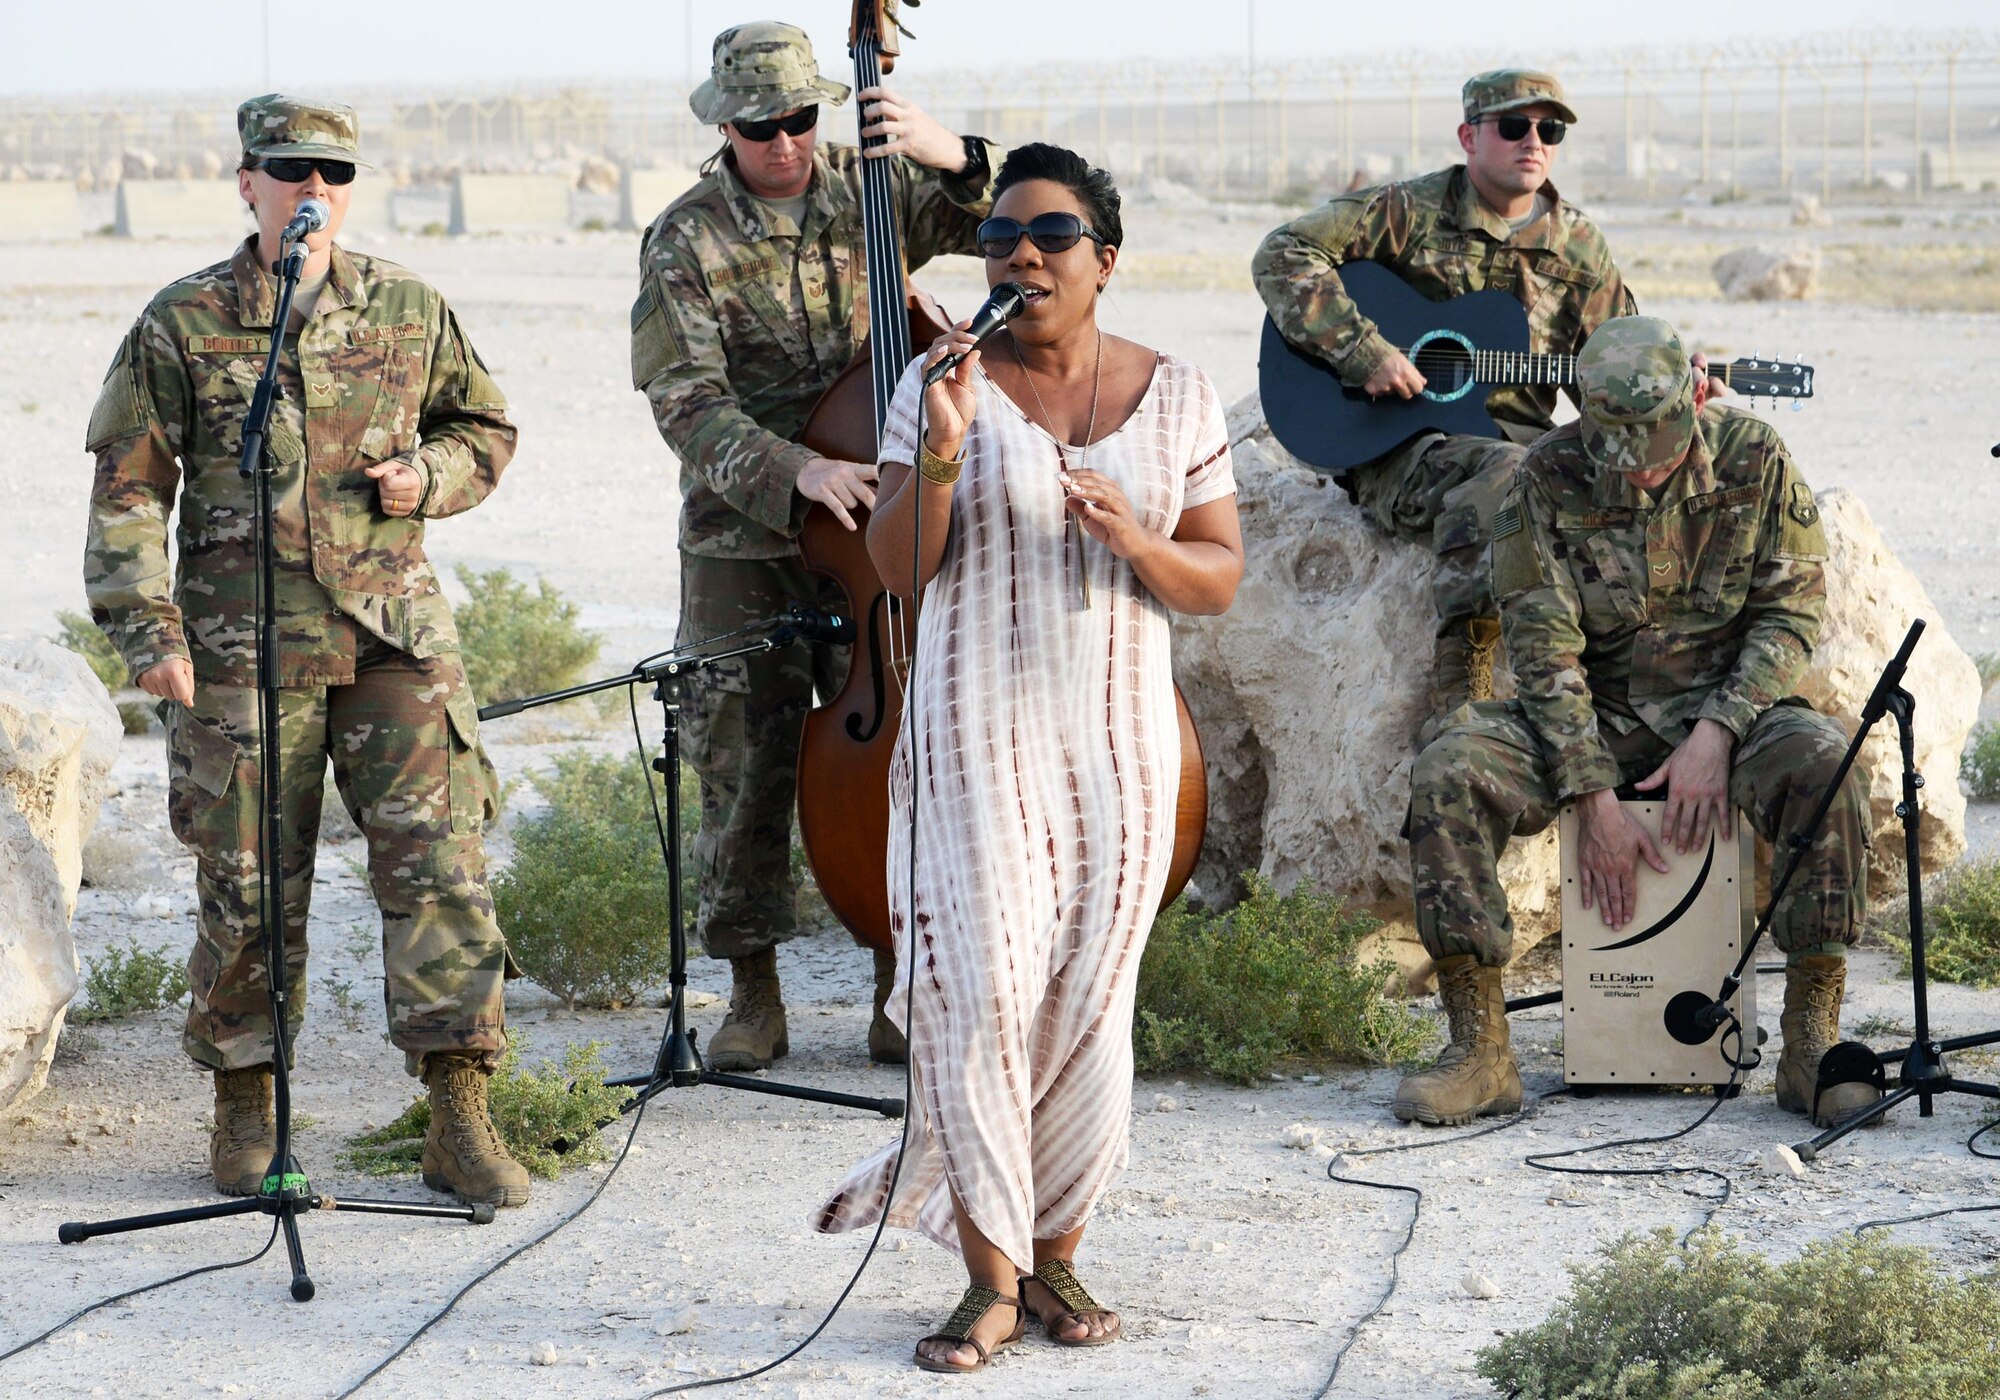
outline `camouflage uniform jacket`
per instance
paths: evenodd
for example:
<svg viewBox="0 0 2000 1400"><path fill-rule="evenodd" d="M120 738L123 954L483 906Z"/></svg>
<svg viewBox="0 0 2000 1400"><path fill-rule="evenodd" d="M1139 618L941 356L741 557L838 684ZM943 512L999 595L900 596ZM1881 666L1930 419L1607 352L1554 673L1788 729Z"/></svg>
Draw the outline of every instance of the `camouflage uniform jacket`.
<svg viewBox="0 0 2000 1400"><path fill-rule="evenodd" d="M1560 800L1618 785L1619 770L1599 726L1627 735L1643 725L1668 743L1679 744L1700 718L1714 719L1741 739L1757 715L1790 695L1805 671L1824 615L1826 542L1814 497L1772 427L1741 411L1710 403L1701 414L1688 458L1653 494L1640 491L1623 474L1596 468L1584 451L1576 424L1567 425L1537 441L1520 468L1513 493L1495 517L1492 568L1508 657L1518 680L1518 699L1547 750Z"/></svg>
<svg viewBox="0 0 2000 1400"><path fill-rule="evenodd" d="M1347 385L1362 386L1394 349L1352 302L1334 274L1342 263L1365 259L1385 264L1424 297L1439 301L1477 290L1499 289L1516 297L1528 313L1532 352L1577 353L1598 324L1636 311L1599 228L1547 183L1550 212L1516 233L1480 199L1461 164L1423 177L1340 195L1268 235L1253 260L1253 279L1274 321L1288 340L1329 360ZM1491 394L1487 407L1509 438L1524 444L1553 426L1554 386L1505 387Z"/></svg>
<svg viewBox="0 0 2000 1400"><path fill-rule="evenodd" d="M680 550L710 557L749 559L791 556L808 502L794 491L798 475L815 454L795 442L820 394L851 359L868 326L860 193L861 153L851 146L818 147L801 226L747 192L727 159L662 212L643 236L640 288L631 319L634 387L646 393L662 436L682 461ZM991 175L977 185L891 157L891 170L908 268L913 271L941 253L974 253L973 233L991 207ZM997 170L1002 153L987 145L987 171Z"/></svg>
<svg viewBox="0 0 2000 1400"><path fill-rule="evenodd" d="M418 658L457 650L450 612L422 546L423 518L464 512L491 492L516 443L502 396L439 294L404 268L335 247L320 299L280 363L286 398L274 407L270 430L281 685L343 684L350 681L361 629ZM230 259L176 282L157 294L120 345L91 417L85 449L97 455L85 566L91 611L135 675L164 659L189 656L203 683L254 685L252 484L238 475L242 425L266 355L277 295L276 280L258 263L253 236ZM365 467L395 457L427 478L416 514L401 519L385 515ZM178 565L170 593L166 530L179 484Z"/></svg>

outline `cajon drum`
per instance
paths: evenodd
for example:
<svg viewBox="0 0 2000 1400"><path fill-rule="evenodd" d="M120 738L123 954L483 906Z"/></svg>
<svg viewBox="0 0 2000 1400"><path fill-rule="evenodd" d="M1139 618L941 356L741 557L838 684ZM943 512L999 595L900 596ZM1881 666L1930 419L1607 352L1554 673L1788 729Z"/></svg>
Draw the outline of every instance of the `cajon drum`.
<svg viewBox="0 0 2000 1400"><path fill-rule="evenodd" d="M1669 1034L1663 1020L1668 1001L1691 988L1712 997L1735 964L1754 926L1754 836L1738 814L1733 841L1711 831L1705 847L1684 854L1659 842L1670 871L1663 875L1639 862L1635 917L1618 931L1605 927L1599 908L1583 909L1577 873L1577 816L1573 803L1560 814L1564 1077L1567 1083L1595 1085L1722 1085L1731 1077L1722 1049L1744 1059L1755 1041L1754 977L1747 977L1730 1008L1751 1039L1749 1048L1720 1033L1701 1045L1685 1045ZM1624 801L1624 809L1658 839L1662 801Z"/></svg>

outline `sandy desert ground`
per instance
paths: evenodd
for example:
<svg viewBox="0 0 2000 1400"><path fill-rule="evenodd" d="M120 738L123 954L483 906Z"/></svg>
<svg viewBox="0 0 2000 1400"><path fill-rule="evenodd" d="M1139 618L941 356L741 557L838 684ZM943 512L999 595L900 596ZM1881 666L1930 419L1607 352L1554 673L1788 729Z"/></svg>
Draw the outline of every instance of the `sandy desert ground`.
<svg viewBox="0 0 2000 1400"><path fill-rule="evenodd" d="M1831 229L1794 231L1783 206L1605 211L1604 221L1646 304L1714 354L1795 352L1818 365L1819 399L1780 423L1812 480L1857 490L1968 651L2000 650L2000 468L1987 453L2000 431L1988 367L2000 362L1999 215L1980 208L1842 212ZM894 1130L852 1113L696 1088L656 1101L617 1181L583 1220L487 1284L366 1394L625 1397L766 1361L815 1325L860 1257L862 1240L811 1235L805 1213L848 1166ZM1125 1314L1128 1342L1111 1352L1068 1353L1034 1340L961 1389L983 1393L1310 1396L1387 1280L1409 1200L1328 1182L1328 1150L1411 1140L1388 1116L1389 1071L1333 1071L1252 1088L1142 1080L1135 1094L1131 1169L1093 1226L1084 1273ZM374 246L428 275L451 299L514 402L524 447L497 495L475 513L431 527L436 560L550 578L605 636L607 670L668 642L676 609L674 467L628 381L625 335L636 257L629 235L581 234L562 240L396 238ZM321 1215L303 1225L320 1298L291 1304L278 1260L188 1282L100 1313L0 1370L8 1394L336 1396L477 1271L577 1206L603 1168L538 1186L534 1203L486 1228ZM1682 1126L1707 1099L1663 1095L1550 1101L1534 1119L1475 1142L1350 1163L1353 1175L1422 1186L1425 1210L1392 1304L1361 1335L1330 1394L1452 1398L1490 1393L1470 1370L1476 1348L1545 1314L1571 1263L1624 1230L1693 1224L1713 1184L1690 1178L1562 1179L1523 1168L1521 1155ZM57 1222L203 1202L207 1080L186 1070L173 1011L78 1036L41 1096L0 1127L0 1349L107 1293L256 1248L267 1228L244 1220L58 1248ZM80 607L87 411L117 338L150 291L226 250L94 240L0 253L0 636L48 635L55 609ZM1797 1181L1745 1163L1769 1145L1806 1136L1774 1103L1769 1071L1663 1159L1728 1171L1737 1191L1716 1221L1783 1254L1868 1219L2000 1198L2000 1181L1960 1145L1981 1114L1963 1100L1849 1140ZM296 1092L305 1162L322 1190L428 1198L415 1180L359 1184L332 1163L347 1135L395 1115L413 1092L371 1012L346 1025L323 991L334 980L368 991L380 968L353 841L323 848L316 894L314 991ZM1279 210L1133 206L1131 261L1107 304L1110 328L1197 360L1231 399L1253 388L1258 306L1241 269ZM941 1387L908 1365L909 1343L943 1318L960 1286L954 1261L925 1241L891 1237L828 1332L803 1358L742 1390L784 1396L935 1394ZM152 735L127 738L101 825L125 850L116 879L83 892L76 929L86 959L125 937L180 945L191 923L192 875L165 831L162 741ZM807 1084L898 1094L900 1075L866 1064L866 959L831 933L783 949L796 1048L783 1073ZM1816 237L1830 248L1826 298L1782 307L1722 304L1697 275L1712 247ZM570 1013L518 983L512 1009L536 1056L594 1037L621 1069L648 1063L658 1012ZM566 741L618 750L618 733L581 714L488 726L502 776L518 779ZM1886 953L1858 956L1847 1024L1873 1019L1878 1045L1908 1031L1908 990ZM1961 1271L1995 1266L1992 1214L1899 1229ZM1516 1018L1532 1092L1561 1084L1554 1008ZM1941 1033L1966 1033L2000 1022L2000 996L1944 988L1933 1003ZM982 291L970 263L924 275L949 306L970 309ZM697 962L698 1027L719 1025L727 969ZM1996 811L1974 808L1974 845L1995 846ZM1291 1123L1318 1130L1318 1146L1283 1146ZM1776 1033L1778 987L1767 979L1761 1020ZM1490 1278L1498 1297L1468 1298L1468 1271ZM1961 1072L1994 1074L1993 1060L1963 1055Z"/></svg>

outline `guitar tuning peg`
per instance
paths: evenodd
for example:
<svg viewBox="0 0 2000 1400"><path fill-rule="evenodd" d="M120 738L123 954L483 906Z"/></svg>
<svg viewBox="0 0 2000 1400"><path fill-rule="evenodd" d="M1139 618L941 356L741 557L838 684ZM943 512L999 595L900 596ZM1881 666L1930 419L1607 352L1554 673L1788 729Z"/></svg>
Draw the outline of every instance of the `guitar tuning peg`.
<svg viewBox="0 0 2000 1400"><path fill-rule="evenodd" d="M1792 412L1797 413L1802 410L1802 401L1795 397L1791 401L1790 407Z"/></svg>

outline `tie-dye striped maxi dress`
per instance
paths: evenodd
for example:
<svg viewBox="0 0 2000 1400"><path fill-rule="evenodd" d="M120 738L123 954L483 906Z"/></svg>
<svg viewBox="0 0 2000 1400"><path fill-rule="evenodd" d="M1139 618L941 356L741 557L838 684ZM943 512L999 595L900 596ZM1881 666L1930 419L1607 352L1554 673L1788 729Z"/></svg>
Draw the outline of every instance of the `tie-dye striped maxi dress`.
<svg viewBox="0 0 2000 1400"><path fill-rule="evenodd" d="M1065 530L1058 444L982 373L945 559L926 595L904 725L892 764L888 875L912 1055L911 1156L897 1183L890 1221L958 1248L947 1182L980 1228L1025 1273L1033 1268L1032 1241L1077 1229L1127 1163L1133 1005L1140 954L1168 875L1181 749L1171 680L1168 612L1105 546ZM1171 535L1183 510L1234 494L1223 408L1198 367L1163 354L1133 416L1091 448L1087 465L1118 481L1143 524ZM812 1219L816 1229L838 1233L878 1221L897 1152L894 1143L860 1164ZM919 379L913 365L895 395L882 460L915 462ZM909 956L911 772L924 774L918 816L914 967ZM1089 569L1090 604L1082 604L1079 570Z"/></svg>

